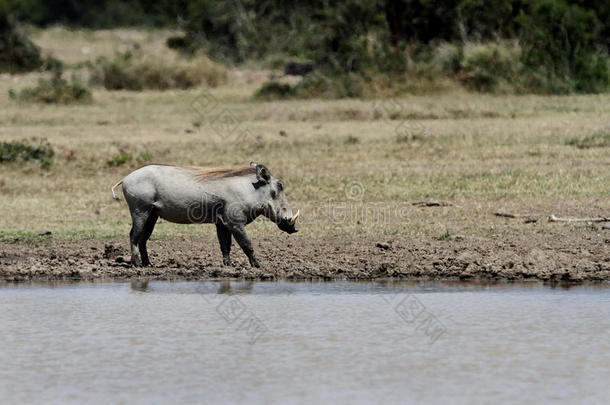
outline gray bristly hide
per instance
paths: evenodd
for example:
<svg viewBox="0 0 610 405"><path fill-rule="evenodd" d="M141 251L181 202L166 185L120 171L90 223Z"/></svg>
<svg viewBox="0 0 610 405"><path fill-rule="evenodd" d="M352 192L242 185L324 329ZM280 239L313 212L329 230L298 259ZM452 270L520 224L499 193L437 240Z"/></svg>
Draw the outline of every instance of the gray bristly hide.
<svg viewBox="0 0 610 405"><path fill-rule="evenodd" d="M132 172L112 187L113 197L118 200L114 190L122 183L124 195L129 207L132 219L132 228L130 234L132 264L136 266L146 266L150 264L146 248L146 243L150 236L159 217L171 222L184 224L203 223L215 223L225 266L230 264L231 235L236 240L248 258L252 266L259 267L259 263L254 254L250 238L244 227L262 214L277 224L280 229L288 233L296 233L295 223L299 213L293 214L284 193L282 181L274 178L266 167L261 164L252 163L249 167L234 169L215 169L158 165L148 165Z"/></svg>

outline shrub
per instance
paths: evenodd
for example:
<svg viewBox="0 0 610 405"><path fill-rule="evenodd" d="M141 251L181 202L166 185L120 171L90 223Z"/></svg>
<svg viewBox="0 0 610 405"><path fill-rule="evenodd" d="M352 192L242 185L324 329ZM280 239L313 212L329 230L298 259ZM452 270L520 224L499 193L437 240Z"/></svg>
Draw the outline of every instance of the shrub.
<svg viewBox="0 0 610 405"><path fill-rule="evenodd" d="M134 156L135 155L128 150L132 148L119 147L119 152L112 156L106 160L106 165L112 167L121 166L127 164L133 163L134 161L141 165L151 161L153 155L148 151L144 150Z"/></svg>
<svg viewBox="0 0 610 405"><path fill-rule="evenodd" d="M33 87L29 87L25 88L18 93L10 91L11 97L22 101L52 104L90 103L92 100L92 95L89 89L76 82L69 82L61 78L56 77L50 80L44 79L39 79L38 84Z"/></svg>
<svg viewBox="0 0 610 405"><path fill-rule="evenodd" d="M489 46L480 46L463 59L461 71L458 75L460 82L470 89L482 92L493 92L502 89L508 90L510 88L514 89L518 85L519 79L519 64L520 50L515 44L496 44Z"/></svg>
<svg viewBox="0 0 610 405"><path fill-rule="evenodd" d="M261 88L257 90L254 96L256 99L269 100L273 100L290 98L295 95L295 90L291 85L287 84L279 83L274 81L270 81L263 84Z"/></svg>
<svg viewBox="0 0 610 405"><path fill-rule="evenodd" d="M24 141L0 142L0 163L11 162L32 162L38 164L43 168L48 168L51 166L54 154L54 150L50 144L46 139L41 139L37 144L32 144Z"/></svg>
<svg viewBox="0 0 610 405"><path fill-rule="evenodd" d="M214 87L226 81L226 71L222 68L205 57L194 57L188 60L178 60L171 62L158 59L144 59L141 55L130 52L119 53L112 59L102 57L90 66L92 73L90 82L95 85L100 85L110 90L130 90L139 91L145 89L165 90L174 88L183 89L191 88L203 84Z"/></svg>
<svg viewBox="0 0 610 405"><path fill-rule="evenodd" d="M608 70L608 57L601 45L604 40L600 35L601 24L594 11L583 8L576 4L569 4L563 0L541 0L534 3L528 15L521 11L518 20L522 26L522 40L523 52L521 57L527 77L526 86L537 92L563 93L576 92L598 92L607 90L610 85L610 78Z"/></svg>
<svg viewBox="0 0 610 405"><path fill-rule="evenodd" d="M44 64L40 54L40 49L26 37L24 33L19 30L6 11L0 10L0 72L14 73L31 71L39 68Z"/></svg>
<svg viewBox="0 0 610 405"><path fill-rule="evenodd" d="M109 158L105 163L109 166L120 166L126 163L131 161L133 159L131 155L127 153L123 152L121 152Z"/></svg>
<svg viewBox="0 0 610 405"><path fill-rule="evenodd" d="M76 82L71 83L59 77L48 80L44 79L39 79L37 86L25 88L18 93L11 92L12 97L22 101L52 104L90 103L92 100L92 95L89 89Z"/></svg>

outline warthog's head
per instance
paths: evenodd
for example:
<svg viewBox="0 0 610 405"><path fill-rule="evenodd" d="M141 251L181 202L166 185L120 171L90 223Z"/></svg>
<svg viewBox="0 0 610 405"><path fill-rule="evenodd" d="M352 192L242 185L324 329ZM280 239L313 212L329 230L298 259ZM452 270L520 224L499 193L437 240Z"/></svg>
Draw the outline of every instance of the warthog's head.
<svg viewBox="0 0 610 405"><path fill-rule="evenodd" d="M272 221L276 223L281 230L290 234L297 232L295 225L297 219L299 215L299 211L294 215L284 192L284 186L281 180L273 177L268 169L263 165L252 162L251 166L256 167L256 175L258 182L257 189L261 194L265 205L264 215Z"/></svg>

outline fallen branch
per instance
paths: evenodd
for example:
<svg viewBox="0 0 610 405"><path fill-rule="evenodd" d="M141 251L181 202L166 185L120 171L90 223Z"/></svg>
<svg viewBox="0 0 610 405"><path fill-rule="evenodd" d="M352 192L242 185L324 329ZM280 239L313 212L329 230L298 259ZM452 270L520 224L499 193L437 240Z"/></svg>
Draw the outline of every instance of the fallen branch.
<svg viewBox="0 0 610 405"><path fill-rule="evenodd" d="M494 215L499 217L510 218L524 218L524 223L535 223L539 220L536 216L525 214L516 214L500 212L495 212Z"/></svg>
<svg viewBox="0 0 610 405"><path fill-rule="evenodd" d="M605 217L583 218L562 218L551 215L548 219L549 222L610 222L610 217Z"/></svg>
<svg viewBox="0 0 610 405"><path fill-rule="evenodd" d="M499 217L512 218L518 218L525 217L524 215L507 213L501 212L495 212L494 215Z"/></svg>
<svg viewBox="0 0 610 405"><path fill-rule="evenodd" d="M450 202L431 200L427 200L429 201L425 201L415 202L411 204L414 206L430 207L441 206L449 206L454 207L461 208L461 206L454 204Z"/></svg>

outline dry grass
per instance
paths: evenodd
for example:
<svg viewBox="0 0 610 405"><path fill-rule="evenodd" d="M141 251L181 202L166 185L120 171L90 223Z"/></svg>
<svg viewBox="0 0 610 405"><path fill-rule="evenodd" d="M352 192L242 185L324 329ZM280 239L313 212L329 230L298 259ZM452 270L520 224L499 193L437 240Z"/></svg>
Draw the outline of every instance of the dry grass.
<svg viewBox="0 0 610 405"><path fill-rule="evenodd" d="M111 57L116 54L134 50L134 48L140 49L143 53L152 57L163 59L172 59L174 54L164 45L168 36L177 35L178 31L164 30L115 29L111 30L70 30L59 26L54 28L43 29L31 28L31 39L42 49L43 53L55 56L71 66L101 57Z"/></svg>
<svg viewBox="0 0 610 405"><path fill-rule="evenodd" d="M274 175L283 177L290 201L303 212L302 233L315 236L376 235L385 240L393 235L474 235L493 237L509 233L542 232L559 224L523 225L521 221L495 218L492 213L500 210L523 214L591 216L610 214L610 151L607 147L577 148L566 141L596 132L596 128L608 126L610 95L549 97L473 95L461 92L430 96L412 96L393 100L377 101L371 100L256 102L250 97L266 78L265 74L233 71L227 84L211 90L201 89L176 91L112 92L96 89L92 105L57 106L21 105L9 99L5 90L0 97L0 141L46 136L56 150L55 163L47 172L33 165L0 165L0 228L5 238L33 235L48 228L58 238L127 236L130 226L127 206L111 199L110 187L129 171L149 161L202 166L239 166L256 160L265 163ZM163 222L155 232L155 237L213 234L212 226L183 226ZM429 199L450 200L461 207L415 208L408 203ZM255 234L280 235L268 221L257 221L250 227ZM123 153L132 157L123 164L109 165L108 160ZM59 50L70 48L53 36L55 56L66 58ZM16 87L14 79L2 78L2 88ZM91 49L112 49L103 41Z"/></svg>

